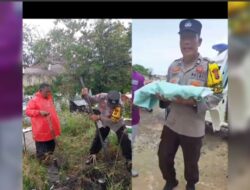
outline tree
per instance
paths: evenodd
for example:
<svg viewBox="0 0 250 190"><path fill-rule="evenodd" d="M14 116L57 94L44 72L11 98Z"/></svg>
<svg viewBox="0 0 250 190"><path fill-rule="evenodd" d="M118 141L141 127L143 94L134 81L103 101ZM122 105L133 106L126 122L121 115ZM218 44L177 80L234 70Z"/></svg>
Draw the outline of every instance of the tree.
<svg viewBox="0 0 250 190"><path fill-rule="evenodd" d="M33 47L36 42L36 40L41 38L41 37L37 29L36 28L26 24L27 23L24 23L23 30L23 63L28 64L26 65L31 65L35 63L36 57L35 53L36 53L33 49Z"/></svg>
<svg viewBox="0 0 250 190"><path fill-rule="evenodd" d="M94 61L97 69L98 70L94 71L95 75L95 81L99 81L98 88L103 91L107 91L113 89L121 91L130 91L130 85L131 81L130 77L131 59L129 52L131 45L131 26L127 30L119 21L113 22L110 20L98 20L95 24L94 28L93 37L95 54Z"/></svg>
<svg viewBox="0 0 250 190"><path fill-rule="evenodd" d="M63 90L65 95L72 97L75 93L80 91L81 86L80 81L81 76L84 80L85 85L92 89L92 93L106 92L110 90L118 90L122 92L130 91L131 83L130 75L131 61L130 51L131 47L131 25L127 28L118 21L103 19L96 20L76 19L60 19L55 21L55 26L48 34L45 38L37 40L31 49L35 59L34 63L40 63L47 65L56 62L63 62L67 72L57 78L55 83L61 91Z"/></svg>
<svg viewBox="0 0 250 190"><path fill-rule="evenodd" d="M133 70L134 70L146 76L151 76L152 75L152 71L154 71L150 68L145 68L144 66L137 64L136 64L132 66Z"/></svg>

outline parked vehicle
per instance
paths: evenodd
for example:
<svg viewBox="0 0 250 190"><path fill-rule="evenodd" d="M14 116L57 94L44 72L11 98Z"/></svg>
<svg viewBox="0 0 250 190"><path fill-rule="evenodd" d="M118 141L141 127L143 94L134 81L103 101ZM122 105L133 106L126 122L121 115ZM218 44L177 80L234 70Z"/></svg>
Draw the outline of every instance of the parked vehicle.
<svg viewBox="0 0 250 190"><path fill-rule="evenodd" d="M212 128L214 132L219 131L228 131L228 45L226 44L217 44L212 47L212 48L218 52L217 56L214 60L219 66L223 79L223 98L221 102L216 107L211 110L207 111L205 119L206 121L206 126L212 127Z"/></svg>

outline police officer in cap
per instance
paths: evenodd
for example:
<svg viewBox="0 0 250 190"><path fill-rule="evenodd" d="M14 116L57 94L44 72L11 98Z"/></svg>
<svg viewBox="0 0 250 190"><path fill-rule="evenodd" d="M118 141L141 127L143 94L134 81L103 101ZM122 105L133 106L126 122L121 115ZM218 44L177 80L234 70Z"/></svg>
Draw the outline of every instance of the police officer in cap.
<svg viewBox="0 0 250 190"><path fill-rule="evenodd" d="M82 91L82 98L89 100L91 104L98 104L98 109L100 113L99 114L95 113L90 116L90 119L96 122L100 122L99 128L96 133L89 151L89 155L85 163L90 164L94 163L96 159L96 154L101 150L102 146L102 140L105 141L111 129L116 133L118 140L119 144L121 147L124 158L125 156L127 169L131 172L132 166L132 153L131 142L125 130L126 129L124 120L122 114L122 109L123 105L122 104L120 92L116 91L111 91L108 93L101 93L93 96L89 96L88 88L84 88ZM100 139L99 132L101 136L102 139Z"/></svg>
<svg viewBox="0 0 250 190"><path fill-rule="evenodd" d="M184 175L187 182L186 186L186 190L195 190L195 185L199 180L199 174L198 163L200 156L200 152L202 144L202 140L205 133L205 115L206 111L216 106L222 98L221 90L214 92L214 94L203 101L198 102L192 99L186 100L178 98L174 101L169 101L159 94L156 95L161 101L165 103L167 114L161 137L161 141L159 145L158 155L159 159L159 166L163 176L166 181L166 184L163 190L173 190L178 184L178 179L177 181L174 165L174 159L179 146L181 146L183 153L185 170L184 168ZM201 34L202 24L197 20L191 19L181 20L179 27L180 43L180 49L183 57L174 61L169 67L167 77L167 82L176 83L180 85L209 86L215 89L217 88L219 84L215 82L214 84L208 84L210 68L213 68L213 73L216 73L216 80L221 81L221 76L219 72L218 65L208 59L203 57L199 54L198 49L202 42L200 35Z"/></svg>

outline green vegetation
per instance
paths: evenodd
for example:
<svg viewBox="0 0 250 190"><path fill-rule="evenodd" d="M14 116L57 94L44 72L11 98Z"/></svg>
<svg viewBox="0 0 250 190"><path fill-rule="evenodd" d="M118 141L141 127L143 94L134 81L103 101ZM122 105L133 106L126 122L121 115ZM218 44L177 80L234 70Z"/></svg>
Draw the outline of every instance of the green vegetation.
<svg viewBox="0 0 250 190"><path fill-rule="evenodd" d="M137 64L136 64L132 66L134 71L136 71L144 75L145 76L151 76L152 74L152 69L146 68L144 66Z"/></svg>
<svg viewBox="0 0 250 190"><path fill-rule="evenodd" d="M48 68L48 65L57 63L63 65L66 71L64 74L60 75L54 80L53 85L55 89L55 92L60 92L71 98L77 92L79 93L81 88L80 77L82 77L84 82L87 87L92 89L93 94L101 92L107 92L110 90L117 90L123 93L130 92L131 86L131 79L130 75L131 67L131 55L130 51L131 47L131 25L125 27L121 22L108 19L98 19L94 22L86 19L57 19L54 26L45 37L40 37L38 31L30 26L24 23L24 44L23 59L25 64L30 65L34 65L38 64L44 68ZM58 26L64 26L64 29ZM28 91L29 92L33 92L32 90Z"/></svg>
<svg viewBox="0 0 250 190"><path fill-rule="evenodd" d="M120 148L115 134L111 132L108 137L108 150L111 161L111 164L106 162L102 150L97 156L97 165L87 166L83 163L88 155L88 151L95 133L95 127L92 121L89 120L87 115L65 111L59 114L62 128L62 135L57 139L58 145L56 148L54 155L60 166L59 174L61 187L68 187L72 189L82 189L89 190L92 188L97 187L97 178L101 177L107 180L107 190L126 190L131 188L131 181L130 173L126 170L125 163L125 159L122 157ZM41 190L47 190L49 187L47 169L45 165L41 164L31 155L27 153L24 153L23 158L23 189L26 190L34 189Z"/></svg>
<svg viewBox="0 0 250 190"><path fill-rule="evenodd" d="M58 64L64 67L65 72L54 79L51 85L54 99L56 103L60 103L61 107L60 119L62 131L61 135L57 140L58 145L56 148L54 155L60 165L60 169L59 173L61 186L71 189L76 189L93 190L97 183L97 176L106 178L108 190L126 190L131 187L130 178L130 173L126 170L125 161L121 154L115 134L111 132L108 138L108 150L112 163L110 164L106 163L102 150L97 156L97 164L93 166L85 166L84 161L88 155L88 151L96 130L93 122L89 120L87 115L76 113L69 113L67 101L73 98L76 93L80 93L82 86L79 79L82 78L86 87L92 90L93 94L113 90L117 90L123 93L130 92L131 88L131 35L132 29L131 24L126 27L118 20L102 19L91 20L85 19L57 19L53 27L45 37L41 37L35 27L32 27L24 23L23 42L23 60L26 65L31 66L39 65L39 68L47 69L49 65ZM33 155L26 153L23 156L23 179L24 189L48 190L49 186L47 170L46 166L37 162ZM32 95L38 90L39 85L34 85L24 89L25 94ZM125 117L130 117L131 111L129 105L125 105Z"/></svg>
<svg viewBox="0 0 250 190"><path fill-rule="evenodd" d="M23 158L23 189L26 190L36 189L39 190L44 190L48 189L47 171L45 167L39 163L35 157L26 153L24 153Z"/></svg>

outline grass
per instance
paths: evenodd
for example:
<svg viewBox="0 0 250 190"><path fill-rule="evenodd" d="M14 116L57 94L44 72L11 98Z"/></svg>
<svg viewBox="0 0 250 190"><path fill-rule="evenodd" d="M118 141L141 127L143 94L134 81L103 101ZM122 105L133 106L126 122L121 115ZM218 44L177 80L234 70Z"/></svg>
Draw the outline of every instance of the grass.
<svg viewBox="0 0 250 190"><path fill-rule="evenodd" d="M23 156L23 189L26 190L36 189L39 190L47 190L48 188L47 171L45 167L39 163L35 157L27 153L26 152Z"/></svg>
<svg viewBox="0 0 250 190"><path fill-rule="evenodd" d="M130 187L131 189L130 174L126 171L124 158L121 156L121 152L115 133L111 132L108 137L108 152L112 162L111 164L105 162L105 159L102 150L97 156L97 164L93 166L85 166L84 162L86 158L95 133L95 127L92 121L90 121L86 115L78 113L70 113L67 111L59 113L62 131L61 136L57 139L58 145L56 148L54 155L58 160L60 167L59 175L62 186L66 186L72 189L83 189L79 187L82 186L87 187L83 190L92 190L97 183L98 176L106 178L107 184L107 190L126 190ZM29 189L48 190L47 169L37 162L37 160L30 155L24 153L23 166L23 179L24 189L31 190ZM114 162L117 157L116 163L114 168Z"/></svg>
<svg viewBox="0 0 250 190"><path fill-rule="evenodd" d="M129 102L125 102L124 107L124 111L123 116L126 118L131 118L131 110L132 108L130 103Z"/></svg>

